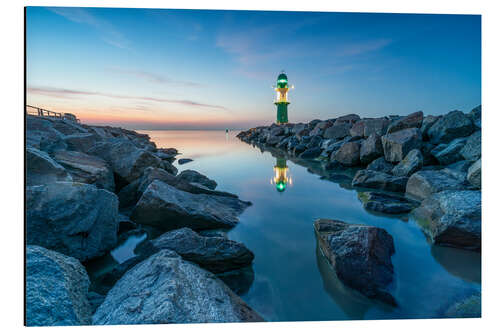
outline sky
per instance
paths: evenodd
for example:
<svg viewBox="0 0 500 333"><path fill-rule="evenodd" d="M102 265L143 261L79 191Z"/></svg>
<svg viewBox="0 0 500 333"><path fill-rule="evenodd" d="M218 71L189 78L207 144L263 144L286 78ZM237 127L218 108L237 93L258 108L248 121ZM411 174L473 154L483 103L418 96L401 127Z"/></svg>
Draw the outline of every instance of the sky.
<svg viewBox="0 0 500 333"><path fill-rule="evenodd" d="M467 112L481 103L481 17L476 15L385 14L363 13L236 11L57 7L28 7L26 11L26 50L27 104L59 112L72 112L85 123L120 126L135 129L242 129L271 123L276 119L275 93L272 88L280 71L284 69L294 89L290 93L289 122L305 122L315 119L328 119L352 113L365 117L378 117L393 114L405 115L420 110L427 114L443 114L456 109Z"/></svg>

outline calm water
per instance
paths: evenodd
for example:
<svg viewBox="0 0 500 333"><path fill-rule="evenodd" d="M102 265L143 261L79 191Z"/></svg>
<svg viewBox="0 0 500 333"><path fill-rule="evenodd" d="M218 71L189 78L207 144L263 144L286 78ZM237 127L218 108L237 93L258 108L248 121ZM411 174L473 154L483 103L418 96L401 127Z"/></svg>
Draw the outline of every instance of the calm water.
<svg viewBox="0 0 500 333"><path fill-rule="evenodd" d="M323 179L291 161L282 160L238 140L235 136L238 132L232 132L227 135L222 131L140 131L149 134L158 147L175 147L183 154L179 157L191 158L195 161L180 166L174 163L179 170L194 169L217 181L218 189L232 192L253 203L240 217L240 224L229 232L229 238L242 242L256 254L253 265L254 281L242 298L268 320L332 320L436 317L453 301L480 289L480 254L430 245L414 220L405 216L393 217L372 214L364 210L355 190L347 184L340 184ZM393 260L395 270L394 295L401 306L394 308L367 299L342 285L336 278L330 266L318 250L312 222L318 218L329 218L342 220L349 223L362 223L384 228L393 236L396 250ZM277 188L284 175L288 178L286 189L280 193ZM114 259L121 262L123 257ZM284 172L284 162L288 169Z"/></svg>

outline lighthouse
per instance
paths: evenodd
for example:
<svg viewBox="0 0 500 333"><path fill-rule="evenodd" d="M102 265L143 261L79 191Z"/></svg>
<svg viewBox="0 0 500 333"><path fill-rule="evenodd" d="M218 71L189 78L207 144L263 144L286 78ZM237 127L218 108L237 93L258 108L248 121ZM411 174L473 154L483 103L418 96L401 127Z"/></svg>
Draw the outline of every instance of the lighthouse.
<svg viewBox="0 0 500 333"><path fill-rule="evenodd" d="M288 81L286 74L282 71L278 76L276 85L274 88L277 94L276 96L276 100L274 103L277 107L277 117L276 122L279 126L279 124L284 124L288 123L288 104L290 104L288 97L289 86Z"/></svg>
<svg viewBox="0 0 500 333"><path fill-rule="evenodd" d="M286 162L287 162L285 158L276 157L276 164L273 169L274 169L274 171L275 175L273 179L271 179L271 184L275 184L277 192L284 192L288 184L292 184L292 180L290 176L288 174L288 168Z"/></svg>

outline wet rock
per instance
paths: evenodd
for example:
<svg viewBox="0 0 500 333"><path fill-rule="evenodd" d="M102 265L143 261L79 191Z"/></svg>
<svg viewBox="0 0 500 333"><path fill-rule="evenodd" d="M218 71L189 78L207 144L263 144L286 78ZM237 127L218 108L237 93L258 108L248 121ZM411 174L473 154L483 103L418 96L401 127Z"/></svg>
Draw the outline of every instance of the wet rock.
<svg viewBox="0 0 500 333"><path fill-rule="evenodd" d="M395 192L404 192L405 188L408 178L404 177L393 176L382 172L367 170L359 170L355 175L352 182L352 186L357 187L373 188Z"/></svg>
<svg viewBox="0 0 500 333"><path fill-rule="evenodd" d="M377 299L392 305L396 305L396 299L389 293L388 288L393 279L393 268L391 257L395 251L392 237L383 229L371 226L350 224L339 221L323 219L315 220L314 226L321 250L332 265L340 281L349 287L357 290L369 298Z"/></svg>
<svg viewBox="0 0 500 333"><path fill-rule="evenodd" d="M478 160L481 156L481 131L477 131L467 138L465 144L461 150L460 153L463 157L464 159L474 161Z"/></svg>
<svg viewBox="0 0 500 333"><path fill-rule="evenodd" d="M360 117L358 115L354 114L350 114L348 115L342 116L336 119L334 123L334 125L347 124L351 125L360 120Z"/></svg>
<svg viewBox="0 0 500 333"><path fill-rule="evenodd" d="M184 170L176 177L194 185L200 185L206 188L213 190L217 187L217 183L213 180L210 179L204 175L194 170Z"/></svg>
<svg viewBox="0 0 500 333"><path fill-rule="evenodd" d="M482 106L480 105L470 111L467 115L469 117L476 127L480 129L481 127L481 116L482 110L481 112Z"/></svg>
<svg viewBox="0 0 500 333"><path fill-rule="evenodd" d="M467 172L467 179L471 185L475 187L476 188L481 189L481 158L474 163L470 166Z"/></svg>
<svg viewBox="0 0 500 333"><path fill-rule="evenodd" d="M359 142L347 142L342 145L332 156L338 162L345 166L355 166L360 164L360 146Z"/></svg>
<svg viewBox="0 0 500 333"><path fill-rule="evenodd" d="M58 181L72 181L72 178L65 168L55 161L46 153L33 147L26 147L26 186L46 184Z"/></svg>
<svg viewBox="0 0 500 333"><path fill-rule="evenodd" d="M393 170L394 165L386 161L384 157L380 157L371 162L366 168L366 170L377 171L379 171L385 173L389 173Z"/></svg>
<svg viewBox="0 0 500 333"><path fill-rule="evenodd" d="M98 138L95 134L89 133L81 133L75 134L65 136L64 139L68 149L71 150L78 151L86 153L96 144Z"/></svg>
<svg viewBox="0 0 500 333"><path fill-rule="evenodd" d="M104 301L93 316L93 324L150 324L183 323L234 322L257 321L264 320L236 295L223 283L211 273L204 270L199 267L184 260L174 252L169 250L162 250L134 267L125 274L108 293Z"/></svg>
<svg viewBox="0 0 500 333"><path fill-rule="evenodd" d="M360 160L361 164L368 164L374 160L384 155L384 153L380 136L376 134L371 134L366 140L362 141L360 149Z"/></svg>
<svg viewBox="0 0 500 333"><path fill-rule="evenodd" d="M423 167L423 157L421 152L417 149L413 149L406 155L404 159L395 166L392 170L392 174L396 176L401 176L408 177Z"/></svg>
<svg viewBox="0 0 500 333"><path fill-rule="evenodd" d="M76 151L64 151L60 150L53 153L53 158L71 174L73 181L82 183L93 184L97 187L105 189L111 192L114 192L115 186L113 174L107 163L100 158Z"/></svg>
<svg viewBox="0 0 500 333"><path fill-rule="evenodd" d="M159 180L154 180L147 188L136 205L132 213L131 218L136 223L154 226L166 230L170 230L184 227L188 227L196 230L201 229L230 228L238 223L238 216L251 204L232 197L202 194L194 194L180 190Z"/></svg>
<svg viewBox="0 0 500 333"><path fill-rule="evenodd" d="M300 142L298 138L297 140L297 137L293 136L292 137L291 136L287 145L287 150L289 151L293 151L297 145L299 145Z"/></svg>
<svg viewBox="0 0 500 333"><path fill-rule="evenodd" d="M460 153L466 142L466 138L457 138L452 141L448 144L441 144L434 148L431 153L441 165L446 165L454 163L459 161L463 159L462 155Z"/></svg>
<svg viewBox="0 0 500 333"><path fill-rule="evenodd" d="M432 125L429 129L427 133L431 142L436 144L441 143L446 143L450 142L454 139L469 136L474 130L474 126L470 119L461 111L453 111L443 116Z"/></svg>
<svg viewBox="0 0 500 333"><path fill-rule="evenodd" d="M295 155L299 155L307 149L306 145L302 144L298 144L298 146L297 144L293 150L293 152Z"/></svg>
<svg viewBox="0 0 500 333"><path fill-rule="evenodd" d="M452 190L446 190L441 192L436 193L424 200L418 208L414 210L414 214L425 233L426 233L434 244L455 247L472 250L480 251L481 247L481 191L476 191L464 190L460 191Z"/></svg>
<svg viewBox="0 0 500 333"><path fill-rule="evenodd" d="M389 162L395 163L400 161L407 155L409 151L415 149L419 149L421 145L421 138L420 131L416 128L408 128L410 129L405 129L392 133L382 136L382 144L384 152L385 159Z"/></svg>
<svg viewBox="0 0 500 333"><path fill-rule="evenodd" d="M408 180L406 187L406 193L412 197L421 200L430 197L433 193L440 192L444 190L461 190L466 189L466 174L455 170L445 169L440 170L424 170L414 173Z"/></svg>
<svg viewBox="0 0 500 333"><path fill-rule="evenodd" d="M314 148L309 148L300 154L299 157L303 159L313 159L319 156L320 156L321 152L322 152L321 148L317 147L312 147Z"/></svg>
<svg viewBox="0 0 500 333"><path fill-rule="evenodd" d="M417 112L413 113L399 119L390 124L387 130L387 134L392 133L405 129L412 128L420 128L422 124L423 120L423 114L422 110Z"/></svg>
<svg viewBox="0 0 500 333"><path fill-rule="evenodd" d="M449 307L444 313L444 317L449 318L481 318L481 294L475 294L456 302Z"/></svg>
<svg viewBox="0 0 500 333"><path fill-rule="evenodd" d="M192 159L188 158L182 158L178 160L178 164L180 165L188 163L193 161Z"/></svg>
<svg viewBox="0 0 500 333"><path fill-rule="evenodd" d="M324 132L323 137L326 139L332 139L337 140L345 138L345 137L350 135L350 131L351 125L348 123L339 123L338 125L336 121L336 124L332 126L327 128Z"/></svg>
<svg viewBox="0 0 500 333"><path fill-rule="evenodd" d="M38 245L76 258L83 261L100 256L115 246L117 240L118 222L118 198L112 193L102 189L98 189L92 185L79 183L58 182L47 185L28 186L26 190L26 211L27 233L26 238L27 244Z"/></svg>
<svg viewBox="0 0 500 333"><path fill-rule="evenodd" d="M307 146L308 149L313 148L320 147L323 140L323 138L319 135L315 135L317 136L311 136L311 138Z"/></svg>
<svg viewBox="0 0 500 333"><path fill-rule="evenodd" d="M362 201L364 208L369 210L383 213L388 214L401 214L409 212L417 206L414 202L407 199L403 197L384 193L372 192L358 192L358 198Z"/></svg>
<svg viewBox="0 0 500 333"><path fill-rule="evenodd" d="M288 137L284 137L276 146L276 148L281 149L285 149L285 151L288 147L288 145L292 138L295 138L290 136Z"/></svg>
<svg viewBox="0 0 500 333"><path fill-rule="evenodd" d="M25 292L26 302L26 326L50 326L87 325L91 323L91 307L87 298L90 282L85 269L78 260L44 248L39 246L30 245L26 246L26 288Z"/></svg>

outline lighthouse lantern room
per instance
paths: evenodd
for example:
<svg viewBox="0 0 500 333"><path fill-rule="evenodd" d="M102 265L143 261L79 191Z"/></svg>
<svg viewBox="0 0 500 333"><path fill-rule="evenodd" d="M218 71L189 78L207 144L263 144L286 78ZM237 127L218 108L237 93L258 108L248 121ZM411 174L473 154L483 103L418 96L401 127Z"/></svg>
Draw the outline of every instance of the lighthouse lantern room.
<svg viewBox="0 0 500 333"><path fill-rule="evenodd" d="M277 94L276 99L274 103L277 107L277 117L276 122L279 126L279 124L284 124L288 123L288 104L290 104L288 97L289 86L288 81L287 75L282 71L278 76L276 85L274 88Z"/></svg>

